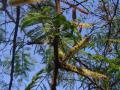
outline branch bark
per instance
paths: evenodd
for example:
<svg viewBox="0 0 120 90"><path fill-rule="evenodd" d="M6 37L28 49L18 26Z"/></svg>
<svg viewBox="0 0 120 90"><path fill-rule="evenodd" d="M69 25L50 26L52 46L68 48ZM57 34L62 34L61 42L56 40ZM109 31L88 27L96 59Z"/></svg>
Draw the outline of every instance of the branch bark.
<svg viewBox="0 0 120 90"><path fill-rule="evenodd" d="M17 47L16 42L17 35L19 26L20 12L20 7L18 7L20 6L16 7L16 22L14 35L13 40L13 46L12 55L11 68L10 79L9 86L9 90L12 90L13 77L14 73L14 65L15 61L16 47Z"/></svg>
<svg viewBox="0 0 120 90"><path fill-rule="evenodd" d="M76 73L81 75L85 77L91 77L97 79L103 79L101 80L105 79L107 79L109 78L105 75L95 72L92 71L84 68L79 68L70 64L62 63L61 62L60 66L62 69Z"/></svg>
<svg viewBox="0 0 120 90"><path fill-rule="evenodd" d="M59 59L58 52L59 44L58 46L59 42L59 35L57 35L59 34L55 35L53 43L54 51L54 67L52 81L51 90L56 90L57 83L57 79L59 66ZM56 11L59 15L61 13L60 4L60 0L55 0L56 7ZM59 33L59 29L57 27L56 29L56 33Z"/></svg>
<svg viewBox="0 0 120 90"><path fill-rule="evenodd" d="M86 37L82 40L76 45L70 49L68 53L67 53L63 59L63 62L65 62L71 58L75 53L79 51L79 49L80 49L86 46L89 42L90 37Z"/></svg>
<svg viewBox="0 0 120 90"><path fill-rule="evenodd" d="M60 1L68 5L73 8L74 8L82 13L89 15L88 14L90 13L85 10L76 6L76 5L70 3L64 0L62 0Z"/></svg>

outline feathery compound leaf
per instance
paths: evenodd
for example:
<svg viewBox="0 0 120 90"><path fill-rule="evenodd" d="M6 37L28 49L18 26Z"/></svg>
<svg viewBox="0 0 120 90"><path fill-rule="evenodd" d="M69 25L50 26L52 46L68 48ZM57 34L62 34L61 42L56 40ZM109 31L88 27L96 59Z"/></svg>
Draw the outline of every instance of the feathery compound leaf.
<svg viewBox="0 0 120 90"><path fill-rule="evenodd" d="M23 19L22 22L22 28L24 28L28 26L29 26L40 23L47 19L50 19L50 17L40 14L36 13L31 15L30 15Z"/></svg>
<svg viewBox="0 0 120 90"><path fill-rule="evenodd" d="M108 63L108 64L111 68L112 69L120 70L118 69L120 68L119 64L118 64L114 61L118 61L115 59L110 59L106 57L105 57L102 55L92 55L92 54L81 50L80 52L84 54L84 55L88 55L90 59L90 60L99 61L97 60L102 60L106 63Z"/></svg>
<svg viewBox="0 0 120 90"><path fill-rule="evenodd" d="M120 39L109 39L107 40L113 43L120 43Z"/></svg>
<svg viewBox="0 0 120 90"><path fill-rule="evenodd" d="M40 77L40 76L44 71L44 69L41 70L34 75L36 76L33 76L32 80L25 89L26 90L30 90L34 87L37 82L37 81Z"/></svg>

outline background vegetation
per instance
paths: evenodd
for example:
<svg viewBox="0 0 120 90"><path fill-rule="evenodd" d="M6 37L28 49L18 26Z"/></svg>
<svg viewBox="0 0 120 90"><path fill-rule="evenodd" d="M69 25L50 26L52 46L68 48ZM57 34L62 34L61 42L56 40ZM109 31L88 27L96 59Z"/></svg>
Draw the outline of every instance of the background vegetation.
<svg viewBox="0 0 120 90"><path fill-rule="evenodd" d="M69 90L119 90L120 86L120 4L120 0L2 0L0 3L0 65L0 90L50 90L48 89L55 90L62 88Z"/></svg>

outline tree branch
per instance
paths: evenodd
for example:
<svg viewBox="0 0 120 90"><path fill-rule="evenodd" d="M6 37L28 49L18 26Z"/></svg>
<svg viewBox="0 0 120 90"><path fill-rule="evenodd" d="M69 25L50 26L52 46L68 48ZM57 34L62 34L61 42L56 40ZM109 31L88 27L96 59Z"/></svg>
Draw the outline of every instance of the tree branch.
<svg viewBox="0 0 120 90"><path fill-rule="evenodd" d="M53 76L52 81L51 90L56 90L57 83L57 79L59 66L59 60L58 51L59 45L58 47L59 41L59 35L55 35L53 42L54 52L54 65ZM56 7L56 11L59 15L61 13L60 2L60 0L55 0ZM56 33L59 33L59 29L57 27L56 29Z"/></svg>
<svg viewBox="0 0 120 90"><path fill-rule="evenodd" d="M60 66L62 69L76 73L77 73L85 77L91 77L97 79L103 79L101 80L105 79L107 79L109 78L105 75L95 72L89 70L84 68L79 68L75 66L69 64L63 63L61 63Z"/></svg>
<svg viewBox="0 0 120 90"><path fill-rule="evenodd" d="M14 73L14 69L15 57L17 44L16 43L17 34L19 26L20 12L20 7L19 6L15 9L17 10L16 13L16 23L14 35L13 40L13 46L12 55L11 68L10 79L9 86L9 90L13 90L10 88L12 88L13 78Z"/></svg>
<svg viewBox="0 0 120 90"><path fill-rule="evenodd" d="M73 8L77 8L75 9L85 14L89 14L90 13L84 10L85 9L80 8L75 5L68 2L64 0L62 0L60 1L68 5Z"/></svg>
<svg viewBox="0 0 120 90"><path fill-rule="evenodd" d="M85 38L73 47L69 50L69 51L65 56L63 59L63 62L65 62L71 58L75 53L79 51L79 49L80 49L86 46L89 42L90 37L85 37Z"/></svg>

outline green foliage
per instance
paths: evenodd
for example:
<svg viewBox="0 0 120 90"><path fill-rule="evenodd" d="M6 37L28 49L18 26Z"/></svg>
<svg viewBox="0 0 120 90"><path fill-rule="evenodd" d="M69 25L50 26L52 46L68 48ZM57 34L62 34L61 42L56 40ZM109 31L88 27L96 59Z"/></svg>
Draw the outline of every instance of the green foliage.
<svg viewBox="0 0 120 90"><path fill-rule="evenodd" d="M16 55L15 66L15 76L24 75L26 78L28 74L28 72L32 70L31 66L34 64L31 60L30 62L30 55L26 53L21 54L23 55L18 54Z"/></svg>
<svg viewBox="0 0 120 90"><path fill-rule="evenodd" d="M33 76L32 80L25 89L26 90L30 90L34 87L37 85L35 85L40 78L42 73L44 73L44 69L43 69L39 71L34 75L36 76Z"/></svg>
<svg viewBox="0 0 120 90"><path fill-rule="evenodd" d="M76 24L79 23L85 24L89 22L93 24L93 27L88 29L81 27L77 27L70 18L72 18L71 11L71 5L66 5L62 0L61 9L61 14L56 14L55 3L51 0L47 0L44 2L38 3L34 3L29 5L21 6L21 15L22 19L19 26L21 30L17 38L17 48L15 60L15 71L14 75L15 79L14 80L18 82L24 83L24 79L26 79L29 75L29 73L33 71L33 66L37 67L37 63L31 58L34 54L40 56L39 60L38 60L41 65L44 65L41 70L36 73L29 84L27 84L26 90L38 89L43 90L48 90L46 83L50 85L51 78L53 77L54 62L54 50L53 46L54 38L57 34L59 37L59 47L58 49L62 51L65 55L64 56L68 54L68 59L70 59L65 65L71 66L74 71L79 72L77 67L82 68L83 74L89 77L84 77L78 74L74 74L73 72L67 72L70 68L66 71L60 68L59 71L57 81L58 79L58 86L62 85L64 89L74 90L78 89L89 90L95 89L99 89L100 86L104 90L108 90L110 89L115 90L119 90L119 84L120 74L120 36L119 34L120 30L120 22L119 7L114 13L115 5L116 1L108 0L100 0L96 1L95 0L89 1L84 1L80 3L83 7L82 9L87 8L85 9L89 11L89 15L84 15L76 11L77 13ZM5 40L5 32L8 36L8 43L10 39L10 43L6 44L9 46L3 51L7 50L7 56L8 54L8 49L10 49L13 42L12 38L13 38L14 29L10 29L11 34L4 31L9 31L7 27L6 30L0 29L0 43ZM1 57L3 70L5 73L9 73L11 57L7 58ZM8 17L5 17L5 23L13 21L12 22L11 26L13 26L15 18L11 13L8 7L8 11L5 15ZM78 47L80 45L81 39L90 35L90 43L83 43L84 48ZM92 76L95 77L101 76L99 73L105 74L110 79L106 80L102 80L104 79L99 80L93 79ZM33 55L29 54L30 50L26 50L25 47L30 44L31 51ZM72 4L78 4L79 1L80 0L74 0L71 2L68 0L67 1ZM5 26L9 27L9 23ZM107 50L111 47L111 51ZM13 16L13 20L12 21L11 16ZM98 72L97 75L94 71ZM81 8L77 5L76 7ZM104 1L105 1L105 6L104 6ZM114 18L112 16L115 14ZM20 4L19 2L16 4ZM111 19L110 21L107 19ZM115 83L115 85L111 85ZM14 0L9 0L12 1Z"/></svg>
<svg viewBox="0 0 120 90"><path fill-rule="evenodd" d="M29 13L27 17L23 19L22 24L22 28L24 28L28 26L32 26L30 25L41 23L45 20L51 19L50 18L50 17L43 15L39 13Z"/></svg>

